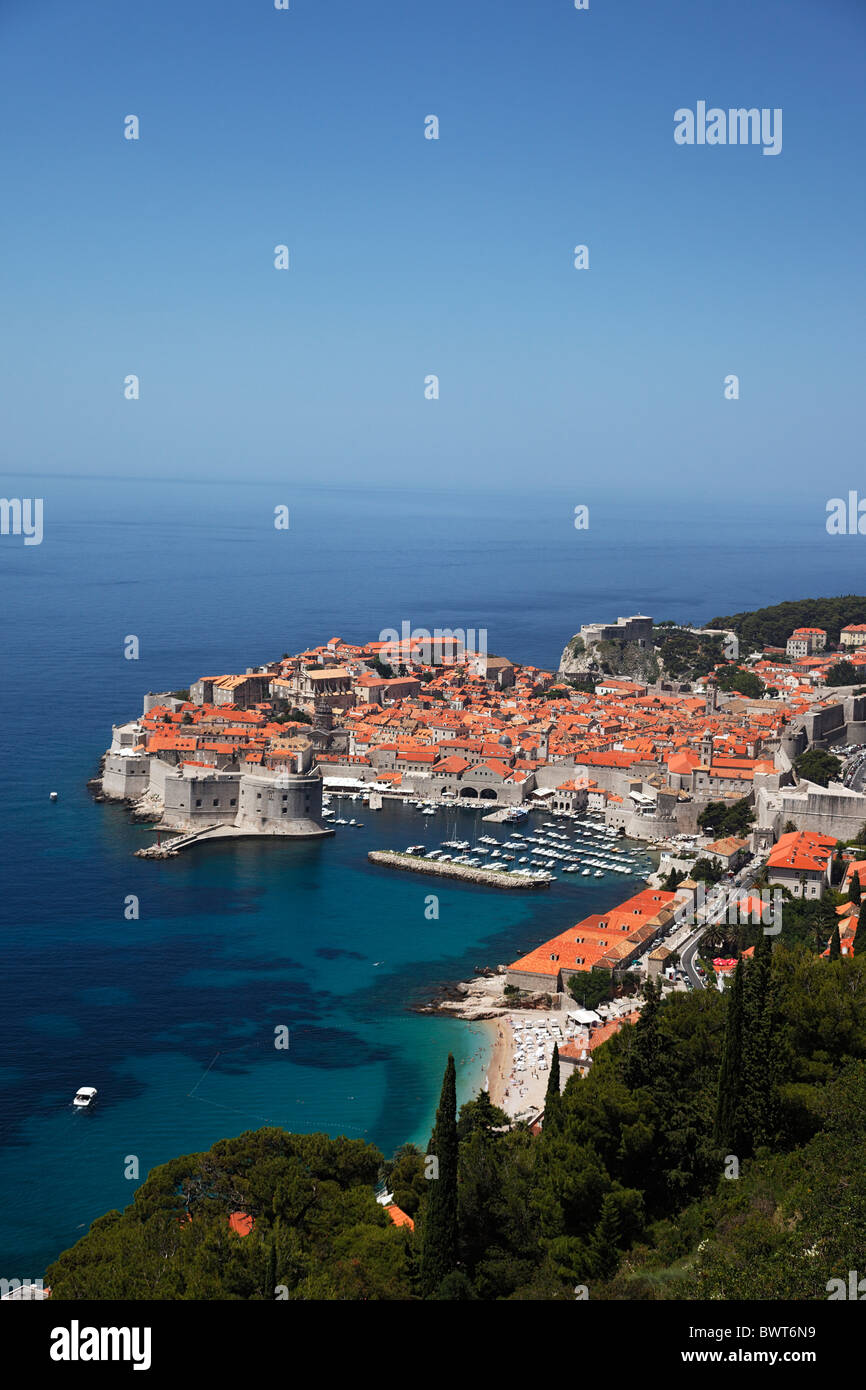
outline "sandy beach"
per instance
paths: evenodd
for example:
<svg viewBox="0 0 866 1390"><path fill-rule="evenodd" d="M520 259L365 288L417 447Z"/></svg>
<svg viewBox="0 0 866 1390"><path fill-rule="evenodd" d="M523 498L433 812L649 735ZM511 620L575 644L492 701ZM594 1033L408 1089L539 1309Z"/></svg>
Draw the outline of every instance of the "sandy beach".
<svg viewBox="0 0 866 1390"><path fill-rule="evenodd" d="M547 1086L554 1042L561 1046L576 1032L565 1011L513 1010L495 1021L496 1036L488 1076L490 1100L513 1119L536 1113L542 1109ZM517 1058L520 1048L525 1049L523 1066L520 1070ZM544 1050L543 1061L538 1055L539 1048ZM525 1042L527 1031L532 1042Z"/></svg>

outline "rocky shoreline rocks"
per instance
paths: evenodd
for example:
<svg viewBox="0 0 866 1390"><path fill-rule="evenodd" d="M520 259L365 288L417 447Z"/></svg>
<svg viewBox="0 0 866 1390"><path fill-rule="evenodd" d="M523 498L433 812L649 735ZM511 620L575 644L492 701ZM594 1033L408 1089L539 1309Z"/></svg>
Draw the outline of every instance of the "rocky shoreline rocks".
<svg viewBox="0 0 866 1390"><path fill-rule="evenodd" d="M413 1011L428 1014L443 1014L469 1021L480 1021L497 1018L514 1010L514 1000L505 994L507 966L499 965L495 969L477 968L477 974L469 981L447 983L436 988L431 1002L415 1006ZM551 1007L551 995L540 994L521 994L519 1008L523 1009L546 1009Z"/></svg>

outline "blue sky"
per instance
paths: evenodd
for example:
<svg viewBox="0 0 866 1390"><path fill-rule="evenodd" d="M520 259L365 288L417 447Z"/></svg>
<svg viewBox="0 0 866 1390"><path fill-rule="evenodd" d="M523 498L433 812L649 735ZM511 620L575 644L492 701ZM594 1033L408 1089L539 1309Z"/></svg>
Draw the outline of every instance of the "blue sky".
<svg viewBox="0 0 866 1390"><path fill-rule="evenodd" d="M860 0L595 0L581 13L567 0L437 0L295 0L286 14L266 0L151 0L141 3L0 0L0 121L3 456L6 474L92 474L418 486L575 489L586 497L607 492L753 500L835 494L862 481L865 4ZM783 108L783 151L774 158L753 147L678 147L673 139L675 109L708 105ZM590 270L572 269L574 244L590 246ZM141 400L123 400L126 374L141 376ZM273 269L275 244L289 244L291 270ZM123 140L123 118L139 115L141 140ZM724 400L723 378L738 373L741 399ZM440 400L423 399L427 374L440 376ZM426 115L439 116L440 140L424 140Z"/></svg>

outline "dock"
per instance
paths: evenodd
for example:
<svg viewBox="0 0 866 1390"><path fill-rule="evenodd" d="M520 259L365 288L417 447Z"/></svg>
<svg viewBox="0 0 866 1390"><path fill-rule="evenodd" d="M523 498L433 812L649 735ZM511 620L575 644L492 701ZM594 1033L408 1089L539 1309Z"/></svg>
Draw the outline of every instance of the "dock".
<svg viewBox="0 0 866 1390"><path fill-rule="evenodd" d="M370 851L367 856L369 861L377 865L465 881L473 884L507 890L536 890L549 888L549 880L532 878L528 876L456 864L449 862L444 863L394 851Z"/></svg>

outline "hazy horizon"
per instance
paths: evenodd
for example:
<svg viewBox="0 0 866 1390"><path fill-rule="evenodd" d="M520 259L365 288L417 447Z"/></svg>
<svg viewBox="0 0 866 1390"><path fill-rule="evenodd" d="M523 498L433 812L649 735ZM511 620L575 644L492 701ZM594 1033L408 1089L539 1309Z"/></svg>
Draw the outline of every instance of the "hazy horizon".
<svg viewBox="0 0 866 1390"><path fill-rule="evenodd" d="M0 260L4 302L5 466L9 474L320 480L329 485L542 488L658 495L671 503L738 490L742 500L824 497L855 485L861 449L863 149L866 122L860 98L866 12L854 2L740 1L697 11L692 1L549 6L445 0L429 15L388 0L372 5L195 5L160 0L125 11L100 0L83 10L49 2L34 9L10 3L0 7L0 157L7 207ZM674 111L700 103L784 111L782 151L768 159L757 146L685 147L674 143ZM289 246L290 269L274 269L276 246ZM740 399L725 400L724 379L739 376ZM573 268L575 246L589 247L589 269ZM127 116L139 117L139 140L123 138ZM124 399L124 382L139 377L140 400ZM439 140L424 138L427 116L438 116ZM439 376L439 400L423 395L430 374Z"/></svg>

